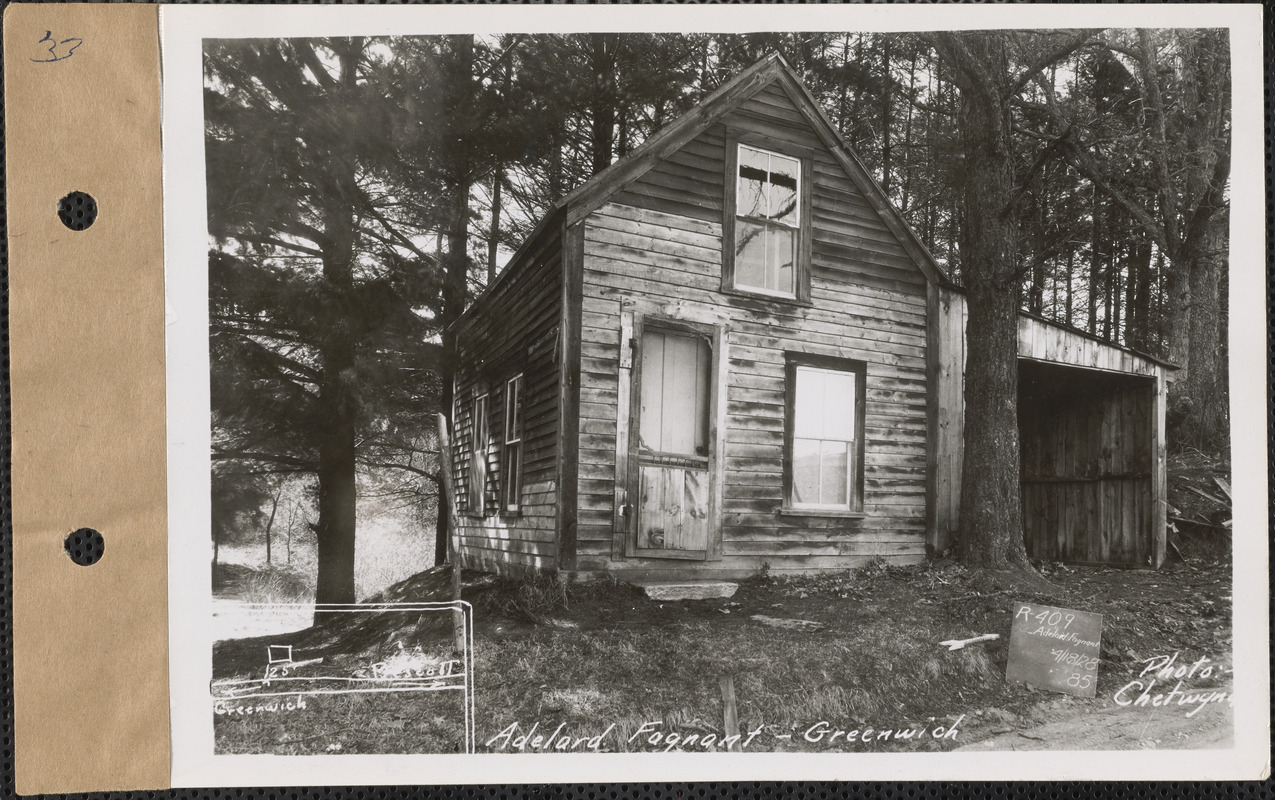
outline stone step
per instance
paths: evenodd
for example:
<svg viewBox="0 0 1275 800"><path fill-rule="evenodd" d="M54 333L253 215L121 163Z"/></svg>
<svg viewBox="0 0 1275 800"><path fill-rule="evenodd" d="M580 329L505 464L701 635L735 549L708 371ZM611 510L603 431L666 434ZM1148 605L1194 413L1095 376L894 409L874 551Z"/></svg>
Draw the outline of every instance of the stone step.
<svg viewBox="0 0 1275 800"><path fill-rule="evenodd" d="M636 584L641 587L648 598L659 601L701 600L708 599L731 598L739 588L737 583L717 581L696 581L694 582L644 582Z"/></svg>

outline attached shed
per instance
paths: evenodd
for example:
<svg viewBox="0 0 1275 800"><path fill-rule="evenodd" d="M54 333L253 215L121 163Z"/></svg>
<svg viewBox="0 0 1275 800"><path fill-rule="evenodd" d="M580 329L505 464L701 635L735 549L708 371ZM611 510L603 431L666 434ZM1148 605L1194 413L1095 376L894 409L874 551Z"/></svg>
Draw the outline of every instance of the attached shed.
<svg viewBox="0 0 1275 800"><path fill-rule="evenodd" d="M902 564L920 561L956 529L962 402L963 301L783 60L774 55L749 68L629 155L560 201L456 326L459 355L452 417L462 559L467 566L514 574L551 570L582 577L611 573L628 580L746 577L764 568L779 572L850 568L877 556ZM1156 440L1148 422L1127 465L1099 459L1101 474L1087 466L1092 453L1078 449L1058 470L1044 455L1032 463L1041 478L1133 476ZM1059 550L1054 534L1031 528L1037 554L1070 558L1089 545L1088 523L1075 522ZM1069 339L1048 357L1033 358L1045 367L1080 369L1086 356ZM1048 414L1072 415L1051 405L1050 372L1024 396ZM1107 371L1137 384L1144 361L1130 355ZM1095 560L1123 560L1128 549L1121 532L1118 546L1098 540ZM1045 453L1069 445L1041 428L1033 446ZM1057 327L1025 317L1027 340ZM1155 508L1134 486L1129 503ZM1074 397L1076 420L1091 420Z"/></svg>
<svg viewBox="0 0 1275 800"><path fill-rule="evenodd" d="M1166 390L1174 365L1023 312L1018 319L1019 387L1018 398L1023 524L1029 557L1078 564L1159 566L1164 559L1166 522L1165 427ZM958 526L964 434L965 297L958 289L942 285L935 293L931 310L935 347L930 423L935 435L933 522L928 534L932 550L940 552L951 546Z"/></svg>

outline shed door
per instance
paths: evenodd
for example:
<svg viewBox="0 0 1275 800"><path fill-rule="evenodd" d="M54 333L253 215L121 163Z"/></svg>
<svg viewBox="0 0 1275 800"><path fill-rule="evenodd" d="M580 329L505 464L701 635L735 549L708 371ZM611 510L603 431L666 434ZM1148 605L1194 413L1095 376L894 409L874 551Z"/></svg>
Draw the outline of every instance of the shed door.
<svg viewBox="0 0 1275 800"><path fill-rule="evenodd" d="M710 454L713 450L709 417L713 352L706 337L687 331L648 327L641 333L639 368L634 371L634 396L639 400L631 420L630 503L634 509L635 549L638 555L677 558L705 558L710 534Z"/></svg>

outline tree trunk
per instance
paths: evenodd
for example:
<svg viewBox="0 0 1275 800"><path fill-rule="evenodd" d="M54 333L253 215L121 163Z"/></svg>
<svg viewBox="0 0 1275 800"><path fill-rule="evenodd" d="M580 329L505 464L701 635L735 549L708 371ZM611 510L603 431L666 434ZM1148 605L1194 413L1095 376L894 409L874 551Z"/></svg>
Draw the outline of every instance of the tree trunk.
<svg viewBox="0 0 1275 800"><path fill-rule="evenodd" d="M266 564L271 566L272 560L271 535L274 520L276 516L279 499L282 489L282 484L272 499L272 507L265 531L266 557Z"/></svg>
<svg viewBox="0 0 1275 800"><path fill-rule="evenodd" d="M1175 383L1181 386L1189 374L1191 368L1188 345L1191 310L1189 299L1190 284L1186 259L1182 258L1168 258L1167 263L1165 286L1165 311L1166 347L1169 360L1178 366L1179 370L1175 376Z"/></svg>
<svg viewBox="0 0 1275 800"><path fill-rule="evenodd" d="M1153 249L1150 240L1140 231L1131 247L1130 260L1130 286L1128 307L1126 311L1126 343L1131 347L1142 352L1151 352L1150 311L1150 303L1152 278L1151 263Z"/></svg>
<svg viewBox="0 0 1275 800"><path fill-rule="evenodd" d="M440 360L440 378L442 389L441 407L450 413L454 406L453 383L456 367L456 342L451 327L464 311L469 260L468 255L469 195L471 180L467 143L457 134L448 137L449 151L445 162L450 169L449 186L450 220L447 232L446 277L443 289L442 334L442 356ZM469 109L473 95L472 87L474 34L452 35L454 63L447 118L454 123ZM435 565L445 564L448 536L448 522L445 514L439 512L436 516L435 545Z"/></svg>
<svg viewBox="0 0 1275 800"><path fill-rule="evenodd" d="M1107 269L1107 297L1106 301L1107 315L1104 326L1105 334L1104 338L1108 341L1118 342L1121 314L1120 255L1113 241L1111 257Z"/></svg>
<svg viewBox="0 0 1275 800"><path fill-rule="evenodd" d="M590 37L592 48L592 64L594 76L594 91L591 136L592 174L596 174L610 166L613 157L617 99L616 95L615 74L616 49L618 45L618 33L591 33Z"/></svg>
<svg viewBox="0 0 1275 800"><path fill-rule="evenodd" d="M968 295L965 436L958 553L964 563L988 569L1032 571L1025 550L1021 516L1019 438L1017 420L1017 303L1019 283L1014 256L1015 216L1006 212L1014 192L1014 184L1008 84L1009 68L1004 33L959 34L960 44L944 48L944 54L954 67L961 92L960 124L966 167L964 194L965 221L961 260Z"/></svg>
<svg viewBox="0 0 1275 800"><path fill-rule="evenodd" d="M492 181L491 218L491 224L488 241L487 266L487 285L490 286L496 278L501 210L503 176L503 165L498 164L493 171Z"/></svg>
<svg viewBox="0 0 1275 800"><path fill-rule="evenodd" d="M1092 227L1091 254L1089 269L1087 299L1088 323L1088 333L1098 335L1097 302L1103 250L1101 228L1102 203L1096 189L1094 190L1091 220Z"/></svg>
<svg viewBox="0 0 1275 800"><path fill-rule="evenodd" d="M888 35L883 37L882 50L882 93L881 97L882 157L882 189L888 197L891 190L891 141L890 137L891 125L890 84L891 79L890 66L890 39Z"/></svg>
<svg viewBox="0 0 1275 800"><path fill-rule="evenodd" d="M1075 253L1074 249L1069 249L1067 258L1065 300L1065 324L1069 326L1073 326L1073 308L1074 292L1073 281Z"/></svg>
<svg viewBox="0 0 1275 800"><path fill-rule="evenodd" d="M965 439L958 553L965 564L995 569L1018 568L1029 569L1021 524L1020 459L1017 414L1017 309L1014 294L988 281L967 277L968 311L965 410Z"/></svg>
<svg viewBox="0 0 1275 800"><path fill-rule="evenodd" d="M1221 291L1222 272L1227 262L1227 231L1224 216L1214 220L1208 237L1205 251L1197 255L1189 270L1189 291L1191 306L1187 340L1188 357L1191 367L1181 385L1179 393L1186 415L1179 437L1180 442L1211 453L1226 453L1229 444L1228 405L1229 395L1225 380L1225 352L1221 319Z"/></svg>
<svg viewBox="0 0 1275 800"><path fill-rule="evenodd" d="M356 526L355 511L355 433L357 408L355 348L352 333L338 320L328 331L319 348L322 368L319 402L324 422L319 433L317 556L318 561L316 599L318 605L355 603L354 555ZM324 227L327 240L323 253L323 277L339 308L352 291L356 220L350 202L358 193L353 153L339 150L331 153L331 167L335 190L326 200ZM339 49L341 93L350 99L357 87L357 68L362 50L362 40L350 39ZM316 610L316 626L331 618Z"/></svg>

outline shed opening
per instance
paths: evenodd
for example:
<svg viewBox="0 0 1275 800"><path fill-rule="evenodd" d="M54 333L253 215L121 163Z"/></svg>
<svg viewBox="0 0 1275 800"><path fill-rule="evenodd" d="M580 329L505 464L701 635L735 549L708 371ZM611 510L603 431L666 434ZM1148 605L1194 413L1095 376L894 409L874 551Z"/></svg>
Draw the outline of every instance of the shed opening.
<svg viewBox="0 0 1275 800"><path fill-rule="evenodd" d="M1019 360L1019 413L1023 524L1028 555L1034 559L1081 564L1141 566L1151 562L1153 543L1152 447L1154 379L1025 360Z"/></svg>

